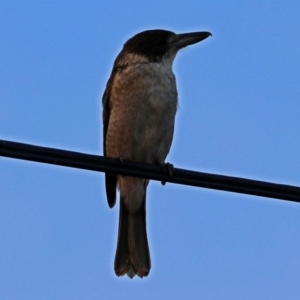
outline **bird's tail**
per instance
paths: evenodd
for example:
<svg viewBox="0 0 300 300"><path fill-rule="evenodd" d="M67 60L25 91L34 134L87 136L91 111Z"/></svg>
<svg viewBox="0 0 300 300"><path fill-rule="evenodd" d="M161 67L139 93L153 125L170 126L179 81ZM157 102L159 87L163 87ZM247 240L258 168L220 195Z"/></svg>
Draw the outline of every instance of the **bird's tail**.
<svg viewBox="0 0 300 300"><path fill-rule="evenodd" d="M119 221L118 240L114 266L116 275L121 276L126 274L132 279L136 274L141 278L148 275L151 267L150 255L147 237L146 226L146 192L141 205L135 213L130 213L124 201L124 199L120 198L120 214Z"/></svg>

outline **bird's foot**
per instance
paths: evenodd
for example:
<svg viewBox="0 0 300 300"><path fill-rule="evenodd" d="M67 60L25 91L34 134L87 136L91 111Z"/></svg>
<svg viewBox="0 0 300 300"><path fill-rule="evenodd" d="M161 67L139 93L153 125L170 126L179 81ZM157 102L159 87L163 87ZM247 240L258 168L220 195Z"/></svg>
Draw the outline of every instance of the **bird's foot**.
<svg viewBox="0 0 300 300"><path fill-rule="evenodd" d="M122 155L119 155L118 158L117 158L120 164L123 164L124 159L120 156ZM125 175L121 175L124 180L126 179L126 176Z"/></svg>
<svg viewBox="0 0 300 300"><path fill-rule="evenodd" d="M162 162L160 163L164 169L168 174L169 176L173 176L174 170L174 168L173 164ZM161 181L161 184L164 185L166 184L166 181Z"/></svg>

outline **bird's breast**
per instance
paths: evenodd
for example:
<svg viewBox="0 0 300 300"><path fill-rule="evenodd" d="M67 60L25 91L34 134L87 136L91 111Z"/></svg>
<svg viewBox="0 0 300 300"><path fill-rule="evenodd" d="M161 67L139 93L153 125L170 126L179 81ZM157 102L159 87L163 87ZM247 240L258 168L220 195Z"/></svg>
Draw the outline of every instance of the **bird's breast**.
<svg viewBox="0 0 300 300"><path fill-rule="evenodd" d="M171 69L162 64L156 63L151 63L147 64L138 64L119 71L115 76L110 95L111 112L110 117L106 142L107 152L112 154L108 156L122 156L131 160L150 162L154 162L158 160L163 161L169 151L173 136L175 116L177 107L177 93L175 77Z"/></svg>

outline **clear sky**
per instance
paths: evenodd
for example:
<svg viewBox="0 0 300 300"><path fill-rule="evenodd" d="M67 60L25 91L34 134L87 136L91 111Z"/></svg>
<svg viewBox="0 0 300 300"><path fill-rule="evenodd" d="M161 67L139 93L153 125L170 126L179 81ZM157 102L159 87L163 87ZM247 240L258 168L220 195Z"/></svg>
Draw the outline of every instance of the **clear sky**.
<svg viewBox="0 0 300 300"><path fill-rule="evenodd" d="M180 107L177 115L174 141L167 160L176 167L300 186L300 38L300 1L136 1L9 1L1 0L0 6L0 139L102 155L101 98L115 58L125 41L137 32L147 29L163 28L179 33L204 30L212 32L212 37L179 53L173 65L178 84ZM300 205L295 203L171 184L163 186L158 182L150 183L147 200L147 222L153 269L147 278L117 278L112 270L117 237L118 207L109 210L105 197L103 174L0 157L0 299L253 299L300 299Z"/></svg>

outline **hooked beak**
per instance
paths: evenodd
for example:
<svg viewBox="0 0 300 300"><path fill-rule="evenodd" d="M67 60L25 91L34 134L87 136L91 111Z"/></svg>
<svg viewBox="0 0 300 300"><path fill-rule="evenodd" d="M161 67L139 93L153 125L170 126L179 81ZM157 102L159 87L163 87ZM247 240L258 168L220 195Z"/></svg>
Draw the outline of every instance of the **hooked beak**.
<svg viewBox="0 0 300 300"><path fill-rule="evenodd" d="M175 41L174 46L179 50L185 47L199 42L203 40L212 35L210 32L192 32L194 33L189 33L177 34L177 38L179 38Z"/></svg>

